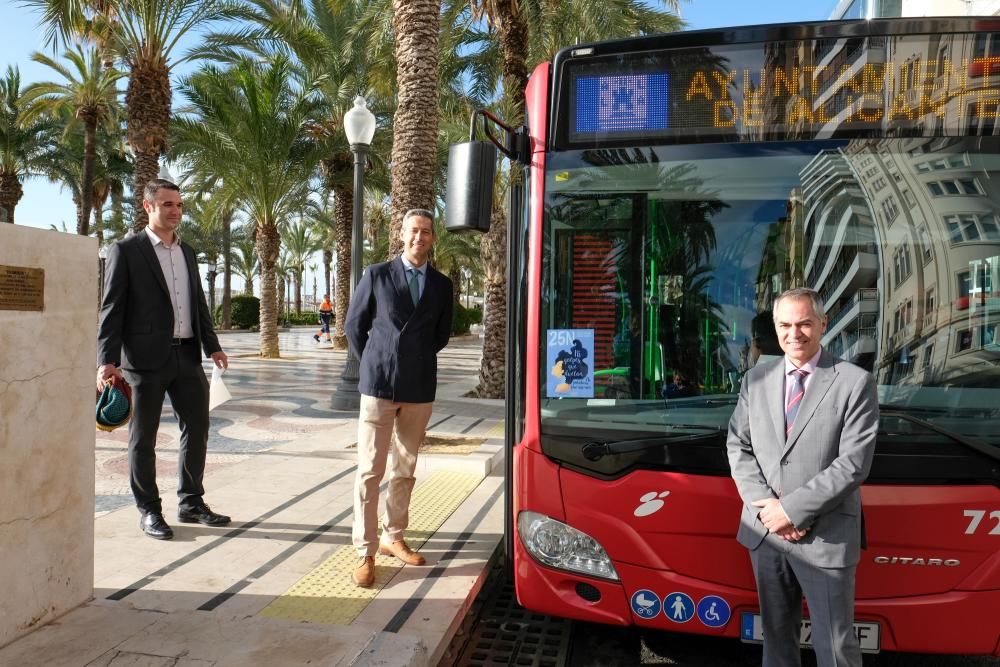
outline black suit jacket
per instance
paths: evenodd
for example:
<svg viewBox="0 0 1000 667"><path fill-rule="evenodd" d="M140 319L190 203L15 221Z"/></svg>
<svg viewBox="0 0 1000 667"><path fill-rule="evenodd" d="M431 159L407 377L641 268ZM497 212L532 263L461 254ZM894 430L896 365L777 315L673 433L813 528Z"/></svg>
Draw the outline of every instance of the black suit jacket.
<svg viewBox="0 0 1000 667"><path fill-rule="evenodd" d="M426 403L434 401L436 390L437 353L447 345L451 332L453 309L453 290L451 280L429 265L426 270L424 291L416 308L412 302L402 260L398 258L368 267L358 284L350 305L345 324L345 332L352 350L360 361L359 393L398 402Z"/></svg>
<svg viewBox="0 0 1000 667"><path fill-rule="evenodd" d="M174 329L174 317L166 281L151 242L145 232L138 232L111 246L105 266L105 287L98 334L98 366L109 363L131 370L144 371L159 369L168 361ZM181 246L187 265L191 293L191 306L196 311L191 327L207 356L221 350L201 284L195 254L191 247L182 242Z"/></svg>

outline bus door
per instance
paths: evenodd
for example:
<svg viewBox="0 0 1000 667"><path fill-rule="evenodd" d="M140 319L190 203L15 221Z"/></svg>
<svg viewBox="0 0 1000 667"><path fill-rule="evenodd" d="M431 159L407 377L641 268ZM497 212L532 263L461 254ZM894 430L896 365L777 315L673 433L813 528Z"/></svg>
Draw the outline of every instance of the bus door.
<svg viewBox="0 0 1000 667"><path fill-rule="evenodd" d="M703 211L706 201L664 201L639 194L565 199L551 209L553 273L550 277L554 298L547 311L551 314L550 328L593 329L595 397L623 399L681 398L696 395L698 386L729 392L735 390L736 374L727 372L727 365L716 363L716 355L702 348L725 328L708 300L691 298L689 287L703 281L706 270L698 258L714 238Z"/></svg>
<svg viewBox="0 0 1000 667"><path fill-rule="evenodd" d="M650 313L645 307L645 263L635 249L645 247L645 230L646 196L629 194L625 195L573 198L567 197L552 208L552 249L547 254L556 259L551 265L550 283L555 287L542 298L552 300L547 309L550 314L549 328L592 329L594 333L592 366L594 370L595 396L606 398L638 398L651 394L663 375L645 352L652 346L655 339L649 336Z"/></svg>

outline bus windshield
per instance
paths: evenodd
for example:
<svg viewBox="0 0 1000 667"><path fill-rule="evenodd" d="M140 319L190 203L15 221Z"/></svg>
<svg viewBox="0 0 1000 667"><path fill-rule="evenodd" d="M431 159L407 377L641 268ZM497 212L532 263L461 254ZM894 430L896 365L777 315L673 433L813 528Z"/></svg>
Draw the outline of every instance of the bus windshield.
<svg viewBox="0 0 1000 667"><path fill-rule="evenodd" d="M898 419L897 428L918 435L912 442L946 441L949 433L1000 446L1000 181L1000 137L865 138L778 142L618 147L548 153L546 166L541 307L541 415L543 431L586 434L597 429L608 438L640 438L725 430L746 371L781 355L770 309L775 297L790 286L809 286L821 294L828 318L823 348L874 373L884 411L899 410L939 427L935 432Z"/></svg>

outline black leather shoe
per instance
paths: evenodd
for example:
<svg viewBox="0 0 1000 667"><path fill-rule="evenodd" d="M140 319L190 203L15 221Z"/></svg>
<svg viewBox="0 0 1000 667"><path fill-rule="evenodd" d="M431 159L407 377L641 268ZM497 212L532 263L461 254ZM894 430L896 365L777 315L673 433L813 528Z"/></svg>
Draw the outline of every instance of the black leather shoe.
<svg viewBox="0 0 1000 667"><path fill-rule="evenodd" d="M209 526L221 526L229 524L232 519L228 516L215 513L206 505L200 505L200 506L188 508L179 508L177 516L178 520L185 523L198 523Z"/></svg>
<svg viewBox="0 0 1000 667"><path fill-rule="evenodd" d="M144 534L155 539L164 540L171 540L174 536L172 529L165 521L161 513L150 513L143 514L140 520L140 527Z"/></svg>

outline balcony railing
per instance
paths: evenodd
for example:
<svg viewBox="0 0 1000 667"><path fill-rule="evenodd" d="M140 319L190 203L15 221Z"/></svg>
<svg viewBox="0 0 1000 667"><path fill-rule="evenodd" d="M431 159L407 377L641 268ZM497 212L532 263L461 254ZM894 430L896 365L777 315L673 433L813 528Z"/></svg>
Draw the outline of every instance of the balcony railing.
<svg viewBox="0 0 1000 667"><path fill-rule="evenodd" d="M863 301L878 301L878 289L865 288L859 290L838 310L836 314L830 317L827 326L828 330L833 330L838 323L857 305Z"/></svg>
<svg viewBox="0 0 1000 667"><path fill-rule="evenodd" d="M831 294L838 288L852 266L859 254L866 253L874 255L878 252L874 242L858 245L844 246L840 256L826 279L825 286L820 290L820 295L824 303L828 301Z"/></svg>

